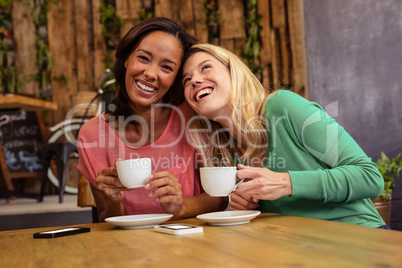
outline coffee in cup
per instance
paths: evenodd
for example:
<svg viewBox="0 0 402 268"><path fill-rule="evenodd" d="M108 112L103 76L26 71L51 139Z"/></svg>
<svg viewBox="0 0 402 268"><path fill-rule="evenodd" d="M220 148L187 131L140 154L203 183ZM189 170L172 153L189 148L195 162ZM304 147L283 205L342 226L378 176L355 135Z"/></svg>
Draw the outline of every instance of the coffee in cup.
<svg viewBox="0 0 402 268"><path fill-rule="evenodd" d="M152 171L151 158L140 158L138 159L132 159L120 161L116 162L116 166L119 179L124 186L128 188L137 188L144 187L149 181L149 177Z"/></svg>

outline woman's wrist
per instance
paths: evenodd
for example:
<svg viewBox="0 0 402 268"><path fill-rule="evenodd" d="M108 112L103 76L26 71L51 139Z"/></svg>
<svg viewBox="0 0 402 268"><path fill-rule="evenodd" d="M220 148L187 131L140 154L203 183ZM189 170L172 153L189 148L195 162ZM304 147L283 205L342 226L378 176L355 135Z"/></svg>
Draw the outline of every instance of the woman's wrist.
<svg viewBox="0 0 402 268"><path fill-rule="evenodd" d="M284 196L291 196L292 194L292 186L291 182L290 175L287 171L286 173L282 173L284 176L285 185L284 192Z"/></svg>
<svg viewBox="0 0 402 268"><path fill-rule="evenodd" d="M173 217L176 219L182 219L188 217L187 215L186 217L187 210L186 199L189 199L184 197L183 198L183 202L181 206L180 211L177 213L178 214Z"/></svg>

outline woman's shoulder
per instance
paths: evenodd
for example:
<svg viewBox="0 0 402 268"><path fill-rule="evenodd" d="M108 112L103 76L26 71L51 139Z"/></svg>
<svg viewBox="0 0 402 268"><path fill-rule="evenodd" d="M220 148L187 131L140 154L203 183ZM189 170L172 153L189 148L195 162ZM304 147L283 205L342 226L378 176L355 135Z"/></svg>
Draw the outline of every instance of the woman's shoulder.
<svg viewBox="0 0 402 268"><path fill-rule="evenodd" d="M279 90L275 92L268 98L268 99L266 103L266 111L269 112L282 112L289 109L297 107L301 105L309 103L310 102L301 96L291 91L287 90Z"/></svg>
<svg viewBox="0 0 402 268"><path fill-rule="evenodd" d="M184 102L178 106L178 109L182 111L183 112L189 113L192 109L189 104L186 101Z"/></svg>
<svg viewBox="0 0 402 268"><path fill-rule="evenodd" d="M275 92L274 92L270 98L268 100L269 103L274 103L277 105L282 105L280 106L296 103L305 102L309 102L308 100L301 96L289 90L279 90Z"/></svg>
<svg viewBox="0 0 402 268"><path fill-rule="evenodd" d="M99 129L99 124L104 124L105 120L105 118L103 114L101 114L90 119L86 122L83 125L80 130L80 137L91 135L97 135L100 128Z"/></svg>
<svg viewBox="0 0 402 268"><path fill-rule="evenodd" d="M99 115L92 118L87 121L83 124L82 129L92 128L92 127L96 125L100 122L104 122L104 118L105 118L103 114L101 115Z"/></svg>
<svg viewBox="0 0 402 268"><path fill-rule="evenodd" d="M266 113L273 115L283 115L287 114L293 117L304 117L310 115L318 110L323 110L319 104L312 102L301 96L291 91L287 90L279 90L273 94L268 100L266 104Z"/></svg>
<svg viewBox="0 0 402 268"><path fill-rule="evenodd" d="M188 103L186 102L184 102L178 106L175 106L173 109L175 114L178 115L179 118L183 118L186 122L190 117L192 109Z"/></svg>

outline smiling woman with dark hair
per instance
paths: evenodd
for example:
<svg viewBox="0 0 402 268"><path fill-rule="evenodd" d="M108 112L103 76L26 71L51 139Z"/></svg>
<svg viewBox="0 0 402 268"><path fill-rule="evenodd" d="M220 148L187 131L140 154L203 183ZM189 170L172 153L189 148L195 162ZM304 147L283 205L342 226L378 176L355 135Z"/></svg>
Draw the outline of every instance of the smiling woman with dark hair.
<svg viewBox="0 0 402 268"><path fill-rule="evenodd" d="M196 38L188 34L174 22L165 18L153 18L144 21L133 27L122 39L117 49L114 72L119 92L105 113L92 119L83 126L79 134L78 142L79 160L78 168L89 181L98 208L99 218L103 220L108 217L135 214L166 213L172 214L177 218L189 217L207 212L225 209L227 205L227 199L210 197L201 190L198 174L195 169L194 150L183 136L190 108L184 101L183 93L180 82L176 82L178 77L181 82L181 71L184 54L189 47L197 42ZM142 188L128 189L121 184L114 163L120 159L132 159L134 158L152 158L152 172L149 183Z"/></svg>

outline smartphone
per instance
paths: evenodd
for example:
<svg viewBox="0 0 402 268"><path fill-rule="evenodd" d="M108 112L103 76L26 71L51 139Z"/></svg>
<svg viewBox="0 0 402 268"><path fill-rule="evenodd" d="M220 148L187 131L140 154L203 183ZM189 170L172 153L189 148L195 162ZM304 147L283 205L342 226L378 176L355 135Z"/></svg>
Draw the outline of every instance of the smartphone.
<svg viewBox="0 0 402 268"><path fill-rule="evenodd" d="M90 232L90 228L74 227L70 228L66 228L47 231L35 233L33 234L33 238L53 238L65 236L74 235L76 234Z"/></svg>
<svg viewBox="0 0 402 268"><path fill-rule="evenodd" d="M180 224L166 224L164 225L159 225L154 227L154 231L164 233L178 235L190 234L201 233L203 232L203 227L197 226L188 225Z"/></svg>

